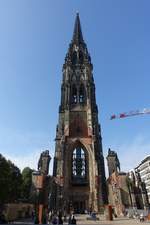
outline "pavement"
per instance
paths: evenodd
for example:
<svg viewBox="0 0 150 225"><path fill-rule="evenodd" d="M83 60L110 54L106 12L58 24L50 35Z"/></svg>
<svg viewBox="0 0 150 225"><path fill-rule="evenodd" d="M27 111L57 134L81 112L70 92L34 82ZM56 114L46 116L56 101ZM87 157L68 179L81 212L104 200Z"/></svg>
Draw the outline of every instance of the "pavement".
<svg viewBox="0 0 150 225"><path fill-rule="evenodd" d="M77 220L77 224L87 225L89 224L96 225L100 224L98 225L133 225L140 224L142 223L137 219L130 219L126 217L120 217L116 218L112 221L107 221L104 216L98 216L99 220L95 221L89 220L87 220L87 216L83 215L78 216L77 214L76 218ZM142 222L143 225L146 224L150 224L150 221L144 221L146 222Z"/></svg>
<svg viewBox="0 0 150 225"><path fill-rule="evenodd" d="M107 220L103 217L105 216L98 216L99 220L87 220L88 215L75 215L75 217L77 221L77 225L79 224L80 225L90 225L88 224L95 225L133 225L142 224L140 225L150 224L150 221L141 222L137 219L130 219L126 217L120 217L116 218L112 221L105 221ZM17 221L12 224L14 224L18 225L19 224L33 224L33 223L30 219L26 219L28 220ZM68 225L68 223L64 223L64 225Z"/></svg>

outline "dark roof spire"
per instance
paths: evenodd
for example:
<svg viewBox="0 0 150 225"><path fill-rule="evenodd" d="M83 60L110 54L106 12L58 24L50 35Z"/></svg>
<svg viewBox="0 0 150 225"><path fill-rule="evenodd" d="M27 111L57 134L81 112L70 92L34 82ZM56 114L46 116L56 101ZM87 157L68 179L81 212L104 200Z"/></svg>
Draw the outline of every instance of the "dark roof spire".
<svg viewBox="0 0 150 225"><path fill-rule="evenodd" d="M82 37L82 32L80 22L79 14L77 11L76 17L75 24L74 28L73 39L72 38L73 43L80 44L80 43L84 43L83 36Z"/></svg>

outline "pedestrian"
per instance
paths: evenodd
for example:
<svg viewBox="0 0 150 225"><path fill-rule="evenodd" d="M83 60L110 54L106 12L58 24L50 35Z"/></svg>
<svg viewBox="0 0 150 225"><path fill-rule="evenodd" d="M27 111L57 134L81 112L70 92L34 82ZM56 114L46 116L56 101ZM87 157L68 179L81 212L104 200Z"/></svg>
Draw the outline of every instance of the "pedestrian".
<svg viewBox="0 0 150 225"><path fill-rule="evenodd" d="M48 216L48 224L50 224L52 219L52 213L53 212L49 211Z"/></svg>
<svg viewBox="0 0 150 225"><path fill-rule="evenodd" d="M33 222L35 215L35 211L33 209L32 211L31 215L32 219Z"/></svg>
<svg viewBox="0 0 150 225"><path fill-rule="evenodd" d="M7 224L7 222L4 214L1 214L0 217L0 224Z"/></svg>
<svg viewBox="0 0 150 225"><path fill-rule="evenodd" d="M64 216L64 222L67 222L67 217L65 213Z"/></svg>
<svg viewBox="0 0 150 225"><path fill-rule="evenodd" d="M55 214L52 219L52 224L57 224L58 222L57 216Z"/></svg>
<svg viewBox="0 0 150 225"><path fill-rule="evenodd" d="M63 223L62 216L60 214L58 218L58 223L59 225L63 225Z"/></svg>
<svg viewBox="0 0 150 225"><path fill-rule="evenodd" d="M76 224L76 220L74 216L73 217L71 221L71 224Z"/></svg>
<svg viewBox="0 0 150 225"><path fill-rule="evenodd" d="M71 225L72 223L72 215L70 215L68 221L68 225Z"/></svg>
<svg viewBox="0 0 150 225"><path fill-rule="evenodd" d="M35 212L34 217L34 224L39 224L39 221L38 214L39 213Z"/></svg>
<svg viewBox="0 0 150 225"><path fill-rule="evenodd" d="M144 214L142 212L140 215L140 222L144 222Z"/></svg>

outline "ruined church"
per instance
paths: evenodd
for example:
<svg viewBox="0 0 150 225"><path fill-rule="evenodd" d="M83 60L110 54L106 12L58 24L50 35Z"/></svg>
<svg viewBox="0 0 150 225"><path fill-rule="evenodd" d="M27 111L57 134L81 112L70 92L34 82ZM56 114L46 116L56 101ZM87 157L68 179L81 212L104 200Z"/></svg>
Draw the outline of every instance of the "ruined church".
<svg viewBox="0 0 150 225"><path fill-rule="evenodd" d="M63 66L62 73L61 96L61 102L59 108L59 121L56 130L56 141L54 162L53 171L53 175L55 178L55 185L53 193L53 207L59 211L59 208L67 211L72 210L77 213L83 213L87 210L96 211L100 211L108 201L106 187L106 183L102 145L101 128L98 119L98 108L96 103L94 78L92 73L93 67L90 55L88 51L87 46L83 38L79 15L77 12L73 35Z"/></svg>

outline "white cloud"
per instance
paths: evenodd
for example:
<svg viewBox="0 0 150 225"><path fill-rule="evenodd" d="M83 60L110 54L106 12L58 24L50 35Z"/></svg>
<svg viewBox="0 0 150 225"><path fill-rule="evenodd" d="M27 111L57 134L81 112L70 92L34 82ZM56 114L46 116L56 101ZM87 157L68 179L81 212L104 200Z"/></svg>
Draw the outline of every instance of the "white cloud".
<svg viewBox="0 0 150 225"><path fill-rule="evenodd" d="M26 167L30 167L32 169L37 170L37 167L39 158L42 151L41 149L39 150L34 150L29 154L18 155L8 154L4 152L1 151L1 153L5 158L10 160L21 170L22 170ZM50 169L49 171L51 175L52 173L52 168L53 160L51 160L50 165ZM50 152L51 157L53 158L53 153Z"/></svg>
<svg viewBox="0 0 150 225"><path fill-rule="evenodd" d="M150 136L138 135L131 141L126 141L126 143L122 143L121 145L116 143L113 147L112 150L114 150L117 152L120 163L121 169L121 171L127 172L130 170L135 168L143 159L149 155L150 155ZM105 161L106 174L108 177L108 171L106 158Z"/></svg>
<svg viewBox="0 0 150 225"><path fill-rule="evenodd" d="M135 168L147 155L150 155L150 137L148 136L139 135L136 137L131 141L130 142L126 140L126 143L112 145L112 150L118 151L117 152L121 166L121 170L127 172L131 169ZM33 169L37 169L37 165L41 152L46 149L40 149L33 148L33 150L30 149L30 152L25 152L15 153L4 151L0 151L1 154L8 159L9 159L22 170L23 168L28 166ZM53 164L53 160L54 152L51 151L50 154L52 158L51 162L50 163L50 174L52 174ZM106 159L105 160L105 166L107 177L108 175L108 171Z"/></svg>
<svg viewBox="0 0 150 225"><path fill-rule="evenodd" d="M127 144L122 144L124 145L120 146L119 155L122 170L127 171L136 167L144 158L150 154L150 138L140 135L136 137L132 142Z"/></svg>
<svg viewBox="0 0 150 225"><path fill-rule="evenodd" d="M49 141L49 134L41 132L28 132L28 133L10 129L4 129L4 130L1 136L0 143L0 152L5 158L10 160L18 167L22 170L26 167L29 167L33 169L37 170L37 166L38 162L41 152L47 149L51 149L49 147L54 145L54 143ZM51 160L50 165L50 173L52 173L52 165L53 160ZM53 159L53 153L51 150L50 154Z"/></svg>

